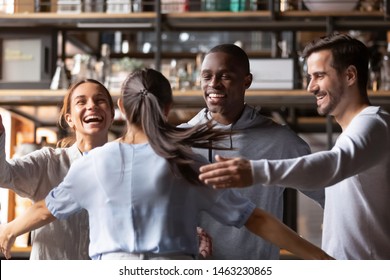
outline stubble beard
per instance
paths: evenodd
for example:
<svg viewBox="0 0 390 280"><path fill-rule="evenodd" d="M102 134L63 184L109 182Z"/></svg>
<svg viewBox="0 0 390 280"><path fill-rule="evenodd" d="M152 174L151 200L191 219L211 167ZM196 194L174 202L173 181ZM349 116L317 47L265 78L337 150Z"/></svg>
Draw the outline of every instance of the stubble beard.
<svg viewBox="0 0 390 280"><path fill-rule="evenodd" d="M319 115L324 116L331 115L334 111L340 102L340 100L344 92L343 88L340 86L334 91L328 91L327 95L328 95L329 102L327 104L323 104L326 106L319 106L317 107L317 111Z"/></svg>

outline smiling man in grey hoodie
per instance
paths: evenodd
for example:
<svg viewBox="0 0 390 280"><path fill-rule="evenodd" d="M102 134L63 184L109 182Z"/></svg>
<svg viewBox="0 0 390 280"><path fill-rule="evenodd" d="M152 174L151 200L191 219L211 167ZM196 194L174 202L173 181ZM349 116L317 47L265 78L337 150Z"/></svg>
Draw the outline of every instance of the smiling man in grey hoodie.
<svg viewBox="0 0 390 280"><path fill-rule="evenodd" d="M269 118L262 115L259 111L245 103L245 93L252 81L252 75L250 71L248 56L242 49L233 44L223 44L212 48L205 56L201 69L201 85L207 107L200 111L188 124L193 125L213 119L219 128L235 131L230 138L223 143L217 145L233 149L224 151L218 150L219 155L229 157L242 157L250 159L282 159L291 158L310 153L310 147L288 127L277 124ZM213 258L218 259L279 259L279 248L263 240L254 238L247 229L237 229L220 224L205 214L201 219L201 226L213 237ZM283 199L284 187L268 188L258 185L239 190L244 196L250 199L259 207L282 219L283 213ZM320 190L304 193L317 201L323 208L324 202L324 192ZM198 149L199 153L213 161L215 151Z"/></svg>

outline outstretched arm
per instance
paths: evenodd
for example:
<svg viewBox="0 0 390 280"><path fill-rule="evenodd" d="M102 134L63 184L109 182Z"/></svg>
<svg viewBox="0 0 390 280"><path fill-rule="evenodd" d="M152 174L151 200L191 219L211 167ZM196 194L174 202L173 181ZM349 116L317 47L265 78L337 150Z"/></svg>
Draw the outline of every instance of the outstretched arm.
<svg viewBox="0 0 390 280"><path fill-rule="evenodd" d="M308 259L329 260L333 259L322 250L306 240L302 238L295 232L271 215L264 211L258 208L256 208L245 225L251 232L276 245L281 248L285 249L297 256L303 259Z"/></svg>
<svg viewBox="0 0 390 280"><path fill-rule="evenodd" d="M253 184L253 178L251 166L250 161L242 158L226 158L218 155L217 154L215 158L217 162L205 165L200 168L200 172L199 179L207 185L211 185L215 188L242 187L249 186Z"/></svg>
<svg viewBox="0 0 390 280"><path fill-rule="evenodd" d="M0 135L5 131L4 126L2 121L2 117L0 113Z"/></svg>
<svg viewBox="0 0 390 280"><path fill-rule="evenodd" d="M11 257L10 250L14 243L17 236L38 228L44 225L48 224L56 219L47 208L44 199L32 205L24 214L19 216L14 220L7 224L0 225L0 245L1 251L8 260Z"/></svg>

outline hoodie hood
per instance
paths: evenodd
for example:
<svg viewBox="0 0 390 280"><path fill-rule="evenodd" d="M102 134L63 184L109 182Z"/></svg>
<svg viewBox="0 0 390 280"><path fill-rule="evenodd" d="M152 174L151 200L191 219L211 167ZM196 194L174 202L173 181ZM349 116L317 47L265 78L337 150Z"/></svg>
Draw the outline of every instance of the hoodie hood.
<svg viewBox="0 0 390 280"><path fill-rule="evenodd" d="M228 125L224 125L217 122L216 128L221 128L235 130L239 130L246 129L255 128L259 126L264 127L264 126L275 125L273 120L263 115L261 115L259 110L253 107L246 104L242 113L239 119L234 123ZM212 118L210 113L207 108L204 108L186 124L190 126L193 126L197 124L206 122Z"/></svg>

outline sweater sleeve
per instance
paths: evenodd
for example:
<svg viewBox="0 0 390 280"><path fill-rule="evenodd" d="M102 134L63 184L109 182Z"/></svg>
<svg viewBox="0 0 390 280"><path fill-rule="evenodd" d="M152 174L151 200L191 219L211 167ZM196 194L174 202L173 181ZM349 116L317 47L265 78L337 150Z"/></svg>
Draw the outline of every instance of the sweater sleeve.
<svg viewBox="0 0 390 280"><path fill-rule="evenodd" d="M97 203L97 194L99 194L98 176L94 174L94 167L93 162L96 162L96 158L92 157L92 153L89 154L81 158L73 163L63 180L60 184L49 192L45 199L46 206L52 214L54 216L58 219L65 219L84 208L91 203ZM110 174L110 171L106 171L105 174Z"/></svg>
<svg viewBox="0 0 390 280"><path fill-rule="evenodd" d="M30 199L36 201L43 199L53 187L60 182L68 170L70 163L67 161L61 160L61 153L58 149L46 148L41 149L19 158L12 159L7 161L5 151L5 132L0 137L0 187L9 189L14 191L19 195Z"/></svg>
<svg viewBox="0 0 390 280"><path fill-rule="evenodd" d="M356 120L342 133L332 149L328 151L319 152L293 159L283 160L265 160L251 161L252 170L255 182L267 185L278 184L288 187L304 189L311 189L322 188L334 185L344 179L357 174L374 166L387 155L381 151L389 148L389 144L390 140L387 125L376 117L358 116ZM380 149L377 147L384 147Z"/></svg>

